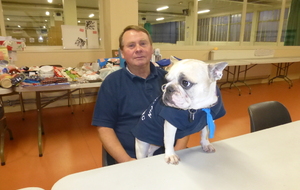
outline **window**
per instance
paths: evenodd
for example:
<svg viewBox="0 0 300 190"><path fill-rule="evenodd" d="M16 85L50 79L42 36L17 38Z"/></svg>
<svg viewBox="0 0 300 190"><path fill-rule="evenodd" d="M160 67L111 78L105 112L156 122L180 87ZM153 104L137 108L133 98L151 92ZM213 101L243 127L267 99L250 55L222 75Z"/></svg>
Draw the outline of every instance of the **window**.
<svg viewBox="0 0 300 190"><path fill-rule="evenodd" d="M219 17L213 17L211 23L211 32L210 41L227 41L228 37L228 32L229 20L229 16L223 16Z"/></svg>
<svg viewBox="0 0 300 190"><path fill-rule="evenodd" d="M179 28L179 33L178 37L179 37L178 41L184 41L185 39L185 21L182 21L178 22L179 26L178 24Z"/></svg>
<svg viewBox="0 0 300 190"><path fill-rule="evenodd" d="M239 41L240 36L241 18L242 14L232 14L234 15L209 18L204 18L198 19L197 41L209 41L208 38L211 41ZM246 15L246 19L244 37L244 41L250 41L252 22L253 13L247 13ZM211 28L211 33L209 30L210 26ZM210 25L210 21L211 19L212 23ZM208 37L211 36L210 38Z"/></svg>
<svg viewBox="0 0 300 190"><path fill-rule="evenodd" d="M24 0L22 3L13 1L3 1L2 3L6 33L6 36L11 36L16 39L21 39L25 42L27 46L62 46L62 38L61 25L64 25L64 16L62 1L58 0L53 3L44 3L36 4L28 3ZM99 14L97 1L83 2L79 1L81 2L77 2L77 25L85 25L85 21L90 20L96 21L97 25L98 35L99 33ZM88 17L93 13L95 15L92 17ZM84 3L84 5L78 4L79 3Z"/></svg>
<svg viewBox="0 0 300 190"><path fill-rule="evenodd" d="M263 11L259 13L258 28L257 27L256 37L256 41L259 42L276 42L277 40L278 29L280 16L280 9L276 9L278 10Z"/></svg>
<svg viewBox="0 0 300 190"><path fill-rule="evenodd" d="M250 41L252 26L253 13L246 13L245 29L244 32L244 41Z"/></svg>
<svg viewBox="0 0 300 190"><path fill-rule="evenodd" d="M230 15L230 26L229 37L229 41L239 41L240 35L241 20L241 16L243 15L239 14L236 14L234 15Z"/></svg>
<svg viewBox="0 0 300 190"><path fill-rule="evenodd" d="M284 42L285 36L286 36L287 24L289 12L289 8L287 8L285 9L284 18L283 25L281 39L281 40L279 41Z"/></svg>
<svg viewBox="0 0 300 190"><path fill-rule="evenodd" d="M235 15L230 15L230 28L229 37L229 41L239 41L240 35L241 19L242 15L240 14L233 14ZM247 13L246 16L245 24L244 35L243 41L250 41L251 31L252 25L252 21L253 13Z"/></svg>
<svg viewBox="0 0 300 190"><path fill-rule="evenodd" d="M7 3L3 2L3 7L4 19L6 31L6 36L12 36L12 38L21 39L25 41L27 46L36 46L57 45L61 45L61 32L60 27L63 23L62 11L62 7L58 7L53 5L43 4L38 4L34 5L25 3Z"/></svg>
<svg viewBox="0 0 300 190"><path fill-rule="evenodd" d="M208 41L209 37L209 32L210 18L201 18L203 19L198 19L198 23L197 28L198 26L197 33L197 41Z"/></svg>
<svg viewBox="0 0 300 190"><path fill-rule="evenodd" d="M152 35L151 35L153 42L164 43L172 43L174 44L184 38L184 31L182 27L184 27L184 22L166 22L168 23L164 23L156 24L152 25Z"/></svg>

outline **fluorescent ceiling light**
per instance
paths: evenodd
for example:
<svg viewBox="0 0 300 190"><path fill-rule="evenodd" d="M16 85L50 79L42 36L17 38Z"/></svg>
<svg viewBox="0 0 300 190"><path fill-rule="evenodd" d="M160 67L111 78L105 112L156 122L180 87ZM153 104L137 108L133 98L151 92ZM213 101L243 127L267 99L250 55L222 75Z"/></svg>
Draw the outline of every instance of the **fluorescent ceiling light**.
<svg viewBox="0 0 300 190"><path fill-rule="evenodd" d="M46 0L49 2L47 3L52 3L52 0Z"/></svg>
<svg viewBox="0 0 300 190"><path fill-rule="evenodd" d="M94 17L94 14L93 13L89 15L89 18Z"/></svg>
<svg viewBox="0 0 300 190"><path fill-rule="evenodd" d="M157 18L156 21L159 21L164 20L164 17L160 17L162 18Z"/></svg>
<svg viewBox="0 0 300 190"><path fill-rule="evenodd" d="M210 10L206 9L208 10L203 10L196 12L199 14L210 12Z"/></svg>
<svg viewBox="0 0 300 190"><path fill-rule="evenodd" d="M7 20L10 20L10 18L7 18Z"/></svg>
<svg viewBox="0 0 300 190"><path fill-rule="evenodd" d="M50 15L49 11L45 11L47 12L44 14L49 15Z"/></svg>
<svg viewBox="0 0 300 190"><path fill-rule="evenodd" d="M170 8L167 6L165 6L163 7L158 8L155 10L159 11L164 10Z"/></svg>

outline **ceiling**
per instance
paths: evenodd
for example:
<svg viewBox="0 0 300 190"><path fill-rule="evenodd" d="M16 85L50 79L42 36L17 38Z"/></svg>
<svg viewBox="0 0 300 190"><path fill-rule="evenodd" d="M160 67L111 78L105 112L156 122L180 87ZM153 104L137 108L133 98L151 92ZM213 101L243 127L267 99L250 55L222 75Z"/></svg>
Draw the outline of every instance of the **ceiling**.
<svg viewBox="0 0 300 190"><path fill-rule="evenodd" d="M139 8L139 22L146 22L157 23L156 18L160 17L164 17L165 21L184 20L186 16L183 14L183 10L189 10L191 13L191 5L193 2L193 0L138 0ZM30 16L34 17L36 16L45 17L45 10L62 11L62 0L53 0L53 3L47 3L47 0L2 0L2 4L4 8L4 14L7 15L16 15L22 18L22 15L18 15L21 10L25 10L28 5L32 7L33 3L37 9L36 11L27 11L25 16ZM198 15L204 17L206 16L217 15L224 12L232 14L237 13L241 13L242 10L243 0L202 0L198 2L198 10L210 9L210 13ZM277 7L280 8L281 6L282 0L248 0L247 10L262 9L273 9ZM78 18L87 18L88 12L94 11L95 16L97 19L97 12L98 0L76 0L77 6L81 8L81 10L78 14ZM161 11L156 11L157 7L169 5L169 9ZM288 5L292 0L286 0ZM9 7L11 11L5 11Z"/></svg>

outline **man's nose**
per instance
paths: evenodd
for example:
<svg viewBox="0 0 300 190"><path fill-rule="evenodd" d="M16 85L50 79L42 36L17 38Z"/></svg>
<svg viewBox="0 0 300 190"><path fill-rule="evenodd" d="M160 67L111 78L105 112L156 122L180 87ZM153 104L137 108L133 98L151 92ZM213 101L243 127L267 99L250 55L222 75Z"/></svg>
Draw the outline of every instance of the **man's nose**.
<svg viewBox="0 0 300 190"><path fill-rule="evenodd" d="M141 51L142 49L143 48L139 45L136 45L136 51Z"/></svg>

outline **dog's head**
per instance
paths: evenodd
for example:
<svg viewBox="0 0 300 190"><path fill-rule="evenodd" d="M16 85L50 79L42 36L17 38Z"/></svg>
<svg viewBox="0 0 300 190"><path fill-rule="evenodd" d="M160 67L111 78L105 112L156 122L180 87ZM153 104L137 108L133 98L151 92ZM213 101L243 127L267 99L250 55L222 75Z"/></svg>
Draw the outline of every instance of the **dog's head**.
<svg viewBox="0 0 300 190"><path fill-rule="evenodd" d="M187 109L197 109L206 108L211 106L216 103L218 98L216 94L216 81L222 78L222 72L227 65L226 61L214 64L209 64L198 60L190 59L186 59L179 61L175 58L171 56L171 62L172 66L169 72L166 76L168 83L162 86L163 94L163 101L165 105L186 110Z"/></svg>

